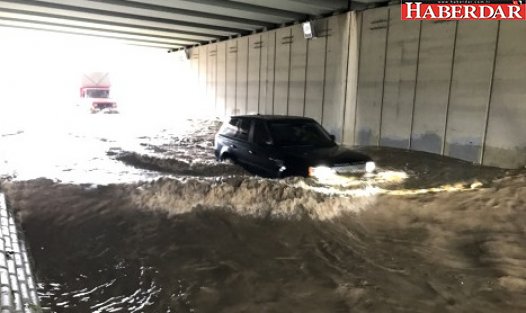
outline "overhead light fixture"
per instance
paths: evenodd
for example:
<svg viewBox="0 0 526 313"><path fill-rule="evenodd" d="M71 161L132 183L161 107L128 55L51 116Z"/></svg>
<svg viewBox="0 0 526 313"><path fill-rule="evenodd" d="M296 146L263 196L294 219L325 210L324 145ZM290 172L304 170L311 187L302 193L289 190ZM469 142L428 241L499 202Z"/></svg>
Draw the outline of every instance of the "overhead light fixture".
<svg viewBox="0 0 526 313"><path fill-rule="evenodd" d="M311 21L307 21L302 24L302 27L305 39L311 39L315 37L315 32L314 25Z"/></svg>

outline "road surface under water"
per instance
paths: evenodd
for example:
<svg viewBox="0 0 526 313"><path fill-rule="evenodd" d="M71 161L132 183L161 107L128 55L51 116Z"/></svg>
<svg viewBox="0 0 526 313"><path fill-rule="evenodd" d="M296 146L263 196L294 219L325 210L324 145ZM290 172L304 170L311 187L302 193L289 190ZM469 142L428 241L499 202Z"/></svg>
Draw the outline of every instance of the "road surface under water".
<svg viewBox="0 0 526 313"><path fill-rule="evenodd" d="M47 132L43 141L41 129L24 129L4 131L0 138L1 187L18 213L34 258L42 305L50 312L520 312L526 312L526 172L477 167L468 163L427 154L389 149L361 148L377 161L380 170L370 177L323 182L300 178L275 180L256 177L231 164L218 164L213 159L211 142L219 121L183 120L153 127L126 128L122 116L92 116L72 125Z"/></svg>

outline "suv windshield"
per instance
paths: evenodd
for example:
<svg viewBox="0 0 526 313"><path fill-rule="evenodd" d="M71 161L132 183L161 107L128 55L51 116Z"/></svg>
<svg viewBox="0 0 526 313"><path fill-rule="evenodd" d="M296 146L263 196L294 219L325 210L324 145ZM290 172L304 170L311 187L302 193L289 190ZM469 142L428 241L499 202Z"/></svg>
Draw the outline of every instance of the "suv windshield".
<svg viewBox="0 0 526 313"><path fill-rule="evenodd" d="M281 146L333 146L334 142L333 141L320 125L315 122L307 121L274 121L268 123L270 131L276 145Z"/></svg>

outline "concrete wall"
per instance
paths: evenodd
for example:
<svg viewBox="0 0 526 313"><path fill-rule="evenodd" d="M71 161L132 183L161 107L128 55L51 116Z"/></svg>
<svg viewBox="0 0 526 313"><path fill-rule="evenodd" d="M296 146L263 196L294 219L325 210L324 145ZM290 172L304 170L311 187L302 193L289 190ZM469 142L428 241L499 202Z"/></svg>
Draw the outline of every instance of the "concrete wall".
<svg viewBox="0 0 526 313"><path fill-rule="evenodd" d="M314 21L319 38L304 40L300 24L191 49L190 66L199 74L192 78L200 89L199 94L219 116L237 114L275 114L308 116L317 120L341 142L351 145L377 145L431 152L483 164L513 168L526 166L526 90L522 87L526 77L526 41L518 40L519 34L526 35L526 24L513 22L481 21L458 22L400 21L400 6L392 6L334 16Z"/></svg>
<svg viewBox="0 0 526 313"><path fill-rule="evenodd" d="M389 33L387 39L389 44L386 53L386 61L383 96L383 105L380 129L380 145L402 148L407 148L410 144L413 107L415 96L415 82L419 44L420 26L420 22L405 21L395 18L389 19ZM390 15L395 13L389 12Z"/></svg>
<svg viewBox="0 0 526 313"><path fill-rule="evenodd" d="M350 121L353 117L346 114L345 143L359 145L377 145L431 152L487 165L511 168L524 167L526 162L526 90L523 86L526 78L526 41L520 39L526 32L526 26L522 23L490 21L442 22L413 22L401 21L399 6L362 11L360 30L361 38L357 44L359 51L356 103L348 99L347 108L356 109L355 122Z"/></svg>
<svg viewBox="0 0 526 313"><path fill-rule="evenodd" d="M238 50L238 40L226 41L226 51L225 49L226 57L226 114L230 115L241 114L237 106L237 82ZM201 89L199 92L203 92Z"/></svg>
<svg viewBox="0 0 526 313"><path fill-rule="evenodd" d="M349 40L349 26L350 14L344 14L315 21L320 37L312 40L304 39L302 30L299 24L270 31L194 48L190 51L192 68L199 72L197 84L200 96L205 95L207 105L214 108L219 116L238 114L273 114L307 116L313 117L320 122L340 140L343 134L343 115L345 110L347 65Z"/></svg>
<svg viewBox="0 0 526 313"><path fill-rule="evenodd" d="M526 41L522 40L526 32L526 23L501 22L498 29L499 33L496 54L495 67L492 78L492 84L489 88L490 92L486 133L483 143L483 163L492 165L505 164L511 167L526 166L526 91L524 87L526 80Z"/></svg>
<svg viewBox="0 0 526 313"><path fill-rule="evenodd" d="M389 10L385 8L382 9L369 11L362 17L361 40L359 44L359 54L360 56L359 63L356 114L355 136L354 141L362 145L377 145L380 138L380 132L383 101L384 80L385 72L386 50L386 43L388 32L388 19Z"/></svg>

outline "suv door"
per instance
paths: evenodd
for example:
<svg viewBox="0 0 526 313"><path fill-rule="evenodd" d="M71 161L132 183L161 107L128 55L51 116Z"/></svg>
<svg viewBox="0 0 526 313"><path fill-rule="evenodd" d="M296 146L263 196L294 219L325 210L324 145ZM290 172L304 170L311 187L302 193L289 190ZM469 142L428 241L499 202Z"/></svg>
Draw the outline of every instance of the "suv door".
<svg viewBox="0 0 526 313"><path fill-rule="evenodd" d="M219 160L223 158L225 154L228 154L231 159L235 160L237 157L235 149L236 145L236 135L238 131L239 118L233 117L228 123L224 123L220 129L218 134L215 139L215 154L217 159Z"/></svg>
<svg viewBox="0 0 526 313"><path fill-rule="evenodd" d="M272 139L268 130L266 124L263 120L255 119L252 124L250 138L251 147L249 151L254 166L268 175L273 176L279 175L279 168L284 164L280 164L272 157L274 149Z"/></svg>
<svg viewBox="0 0 526 313"><path fill-rule="evenodd" d="M251 125L251 119L247 118L241 118L237 126L238 130L235 136L235 141L231 146L231 148L236 157L236 160L241 163L251 166L253 166L252 157L250 148L249 137Z"/></svg>

